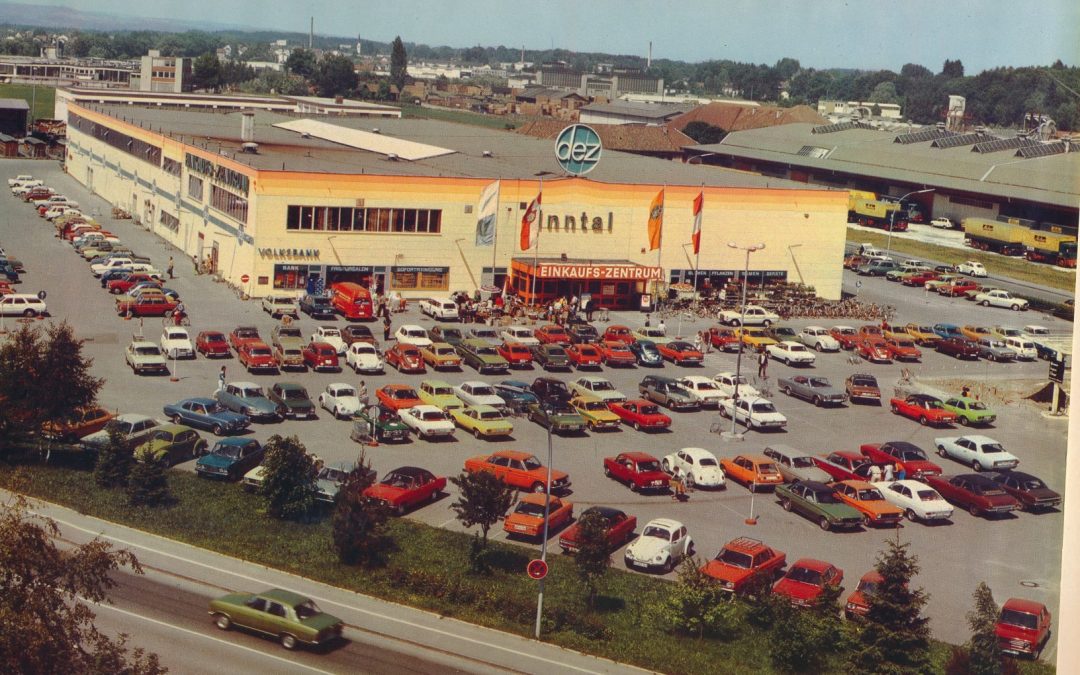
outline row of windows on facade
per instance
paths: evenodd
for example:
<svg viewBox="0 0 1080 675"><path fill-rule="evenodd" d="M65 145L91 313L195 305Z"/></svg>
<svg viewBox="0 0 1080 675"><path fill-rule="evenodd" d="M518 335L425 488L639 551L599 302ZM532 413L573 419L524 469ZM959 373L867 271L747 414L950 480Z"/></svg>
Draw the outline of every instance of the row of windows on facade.
<svg viewBox="0 0 1080 675"><path fill-rule="evenodd" d="M325 207L317 206L288 206L286 228L290 230L313 231L335 231L421 233L441 233L441 209Z"/></svg>
<svg viewBox="0 0 1080 675"><path fill-rule="evenodd" d="M418 290L445 291L449 290L449 272L391 272L390 277L390 290ZM283 266L279 265L274 268L273 288L281 290L303 290L307 288L308 280L308 266ZM370 274L362 274L351 280L373 289L373 280Z"/></svg>
<svg viewBox="0 0 1080 675"><path fill-rule="evenodd" d="M230 192L216 185L211 185L210 206L237 221L243 223L247 223L248 213L248 203L246 199ZM204 199L204 184L202 179L189 174L188 187L188 196L200 202Z"/></svg>
<svg viewBox="0 0 1080 675"><path fill-rule="evenodd" d="M69 113L68 122L70 126L130 155L155 166L161 166L161 148L91 121L76 114Z"/></svg>

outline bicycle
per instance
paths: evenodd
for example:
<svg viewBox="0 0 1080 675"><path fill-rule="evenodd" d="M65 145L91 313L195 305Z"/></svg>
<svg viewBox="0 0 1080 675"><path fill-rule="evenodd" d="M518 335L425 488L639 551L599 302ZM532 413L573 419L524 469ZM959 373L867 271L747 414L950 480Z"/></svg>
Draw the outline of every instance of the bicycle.
<svg viewBox="0 0 1080 675"><path fill-rule="evenodd" d="M162 327L171 327L175 326L190 327L191 323L189 315L185 313L180 318L178 324L175 316L170 314L162 317Z"/></svg>

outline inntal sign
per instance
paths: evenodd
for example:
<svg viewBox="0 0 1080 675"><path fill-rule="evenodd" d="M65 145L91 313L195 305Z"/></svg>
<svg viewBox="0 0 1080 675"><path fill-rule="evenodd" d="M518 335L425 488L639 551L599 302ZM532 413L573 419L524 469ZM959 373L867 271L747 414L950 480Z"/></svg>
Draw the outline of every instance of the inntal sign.
<svg viewBox="0 0 1080 675"><path fill-rule="evenodd" d="M624 280L641 281L662 280L663 268L655 267L616 265L551 264L539 264L537 268L537 276L548 279Z"/></svg>

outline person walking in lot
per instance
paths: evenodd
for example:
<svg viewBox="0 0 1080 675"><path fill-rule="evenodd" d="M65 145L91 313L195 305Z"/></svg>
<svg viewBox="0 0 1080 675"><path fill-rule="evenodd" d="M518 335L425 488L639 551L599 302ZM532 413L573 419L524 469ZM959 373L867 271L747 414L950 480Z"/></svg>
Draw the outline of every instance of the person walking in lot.
<svg viewBox="0 0 1080 675"><path fill-rule="evenodd" d="M769 360L769 356L767 351L762 350L759 354L758 361L759 368L758 369L758 375L761 379L767 377L767 369Z"/></svg>
<svg viewBox="0 0 1080 675"><path fill-rule="evenodd" d="M869 480L871 483L878 482L882 481L882 471L880 466L876 464L872 464L869 470Z"/></svg>
<svg viewBox="0 0 1080 675"><path fill-rule="evenodd" d="M389 341L391 332L391 321L388 315L384 319L383 325L384 341Z"/></svg>
<svg viewBox="0 0 1080 675"><path fill-rule="evenodd" d="M368 392L365 380L361 380L360 383L357 394L360 402L362 406L366 409L368 405Z"/></svg>
<svg viewBox="0 0 1080 675"><path fill-rule="evenodd" d="M884 472L884 480L887 482L891 482L895 479L894 466L890 463L885 465Z"/></svg>
<svg viewBox="0 0 1080 675"><path fill-rule="evenodd" d="M219 372L219 384L218 391L223 391L224 389L226 377L226 366L222 365Z"/></svg>
<svg viewBox="0 0 1080 675"><path fill-rule="evenodd" d="M672 499L675 501L681 501L686 498L686 492L685 481L682 470L681 468L676 468L672 474L669 482L672 490Z"/></svg>
<svg viewBox="0 0 1080 675"><path fill-rule="evenodd" d="M174 260L171 255L168 260L167 267L167 272L169 279L175 279L174 272Z"/></svg>

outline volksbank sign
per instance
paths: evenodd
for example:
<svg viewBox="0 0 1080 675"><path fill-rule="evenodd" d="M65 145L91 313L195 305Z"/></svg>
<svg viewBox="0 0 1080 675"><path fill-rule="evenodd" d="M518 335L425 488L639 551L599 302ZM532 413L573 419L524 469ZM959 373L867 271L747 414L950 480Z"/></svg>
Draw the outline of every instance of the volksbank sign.
<svg viewBox="0 0 1080 675"><path fill-rule="evenodd" d="M567 127L561 131L556 141L555 153L560 166L570 174L581 176L592 170L600 160L602 148L599 136L591 127L581 124L576 124Z"/></svg>

